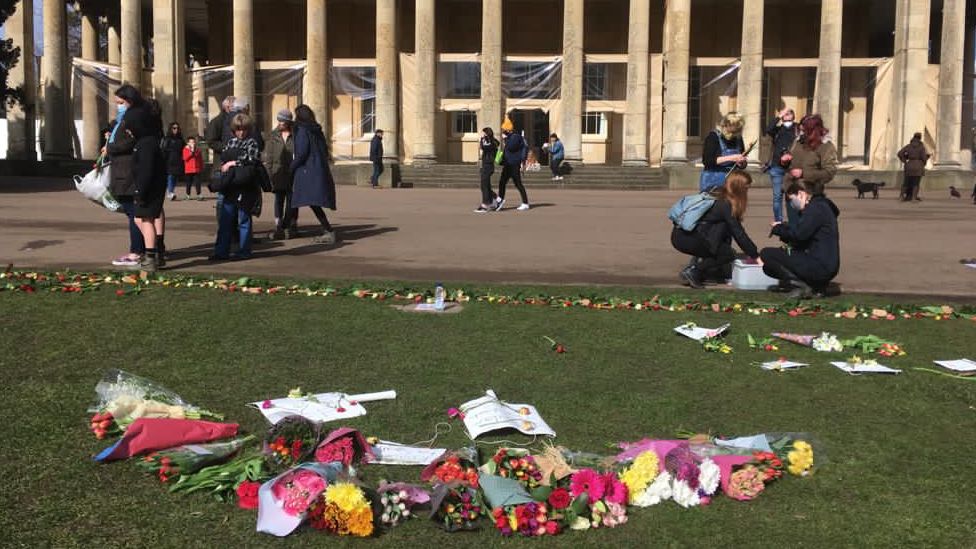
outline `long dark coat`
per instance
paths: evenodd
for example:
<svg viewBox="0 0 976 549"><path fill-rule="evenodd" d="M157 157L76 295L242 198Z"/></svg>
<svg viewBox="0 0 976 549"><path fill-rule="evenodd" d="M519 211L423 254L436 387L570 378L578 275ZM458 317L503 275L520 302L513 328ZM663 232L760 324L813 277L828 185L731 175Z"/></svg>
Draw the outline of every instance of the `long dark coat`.
<svg viewBox="0 0 976 549"><path fill-rule="evenodd" d="M325 137L319 124L309 124L299 123L295 125L294 144L294 158L291 164L291 171L293 175L292 200L292 207L319 206L336 210L336 188L328 162L328 155Z"/></svg>

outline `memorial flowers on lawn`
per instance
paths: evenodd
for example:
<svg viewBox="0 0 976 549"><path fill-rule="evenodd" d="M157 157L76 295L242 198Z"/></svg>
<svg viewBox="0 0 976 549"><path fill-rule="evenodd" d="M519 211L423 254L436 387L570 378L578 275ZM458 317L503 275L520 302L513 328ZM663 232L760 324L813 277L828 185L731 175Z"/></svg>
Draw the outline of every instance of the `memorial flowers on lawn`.
<svg viewBox="0 0 976 549"><path fill-rule="evenodd" d="M225 461L242 448L255 440L255 436L244 436L230 441L180 446L151 453L145 456L136 463L144 471L159 475L161 482L167 482L175 476L194 473L207 466L217 464Z"/></svg>
<svg viewBox="0 0 976 549"><path fill-rule="evenodd" d="M560 524L549 514L549 510L543 502L532 502L523 504L505 507L498 507L492 510L492 516L496 528L505 536L511 536L517 534L528 537L551 535L556 535L562 531Z"/></svg>
<svg viewBox="0 0 976 549"><path fill-rule="evenodd" d="M747 501L755 498L765 489L765 474L756 467L752 465L746 465L732 473L725 493L730 497L742 501Z"/></svg>
<svg viewBox="0 0 976 549"><path fill-rule="evenodd" d="M534 458L527 450L519 449L500 448L485 467L488 473L495 474L504 478L511 478L518 481L529 489L537 488L542 480L542 474L537 465Z"/></svg>
<svg viewBox="0 0 976 549"><path fill-rule="evenodd" d="M270 428L266 436L264 446L264 453L269 464L276 470L283 470L288 469L310 457L314 451L319 441L319 430L316 424L301 416L293 415L282 419Z"/></svg>
<svg viewBox="0 0 976 549"><path fill-rule="evenodd" d="M368 537L374 533L374 518L371 505L363 490L357 485L350 482L337 482L328 486L323 493L317 497L309 511L309 523L314 529L325 530L336 535L348 535L360 537Z"/></svg>

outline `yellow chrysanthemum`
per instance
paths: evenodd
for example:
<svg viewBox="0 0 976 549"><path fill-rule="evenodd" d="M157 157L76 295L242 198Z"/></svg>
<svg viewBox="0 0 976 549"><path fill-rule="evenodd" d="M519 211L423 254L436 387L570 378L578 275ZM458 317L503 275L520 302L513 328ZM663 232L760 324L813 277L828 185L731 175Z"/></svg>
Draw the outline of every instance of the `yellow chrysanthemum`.
<svg viewBox="0 0 976 549"><path fill-rule="evenodd" d="M620 476L621 481L627 486L629 499L632 504L642 494L647 487L656 477L659 471L659 459L655 452L651 451L647 451L637 456L632 465L623 472Z"/></svg>
<svg viewBox="0 0 976 549"><path fill-rule="evenodd" d="M340 482L329 486L326 491L326 502L333 503L340 509L345 512L351 512L368 504L360 488L355 485L350 483Z"/></svg>
<svg viewBox="0 0 976 549"><path fill-rule="evenodd" d="M808 451L812 453L812 448L809 443L801 440L798 440L793 443L793 447L797 450L805 452Z"/></svg>
<svg viewBox="0 0 976 549"><path fill-rule="evenodd" d="M365 507L361 507L351 512L349 516L348 526L349 534L362 537L370 536L373 532L373 516L370 508L368 505Z"/></svg>

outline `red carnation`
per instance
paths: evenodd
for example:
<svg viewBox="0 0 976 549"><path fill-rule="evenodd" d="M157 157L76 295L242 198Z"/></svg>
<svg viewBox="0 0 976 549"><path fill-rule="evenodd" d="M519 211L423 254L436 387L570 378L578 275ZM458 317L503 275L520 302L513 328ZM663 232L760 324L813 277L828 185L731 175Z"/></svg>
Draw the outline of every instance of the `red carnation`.
<svg viewBox="0 0 976 549"><path fill-rule="evenodd" d="M548 498L548 503L555 509L561 510L567 508L570 504L572 499L570 494L565 488L557 488L551 492Z"/></svg>
<svg viewBox="0 0 976 549"><path fill-rule="evenodd" d="M545 525L546 533L549 535L555 535L559 533L559 524L555 521L548 521Z"/></svg>
<svg viewBox="0 0 976 549"><path fill-rule="evenodd" d="M258 492L261 485L259 482L247 481L243 481L238 486L236 490L238 498L238 507L244 509L256 509L258 506Z"/></svg>

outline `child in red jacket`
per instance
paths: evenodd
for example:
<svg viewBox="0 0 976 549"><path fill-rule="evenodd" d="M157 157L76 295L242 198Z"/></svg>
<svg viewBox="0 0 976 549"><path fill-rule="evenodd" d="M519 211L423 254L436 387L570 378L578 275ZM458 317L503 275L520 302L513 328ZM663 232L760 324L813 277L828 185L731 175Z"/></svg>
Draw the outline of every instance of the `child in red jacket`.
<svg viewBox="0 0 976 549"><path fill-rule="evenodd" d="M186 199L190 199L191 186L195 186L196 195L199 200L201 193L200 175L202 171L203 165L202 151L197 148L197 143L196 138L191 136L187 139L187 143L182 153L184 165L184 174L186 178Z"/></svg>

